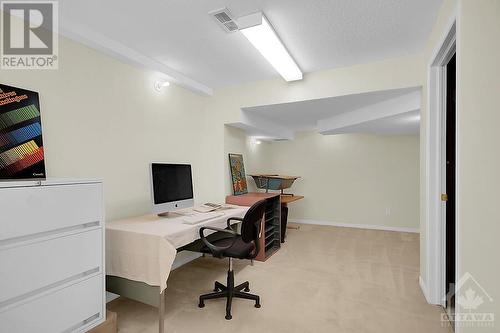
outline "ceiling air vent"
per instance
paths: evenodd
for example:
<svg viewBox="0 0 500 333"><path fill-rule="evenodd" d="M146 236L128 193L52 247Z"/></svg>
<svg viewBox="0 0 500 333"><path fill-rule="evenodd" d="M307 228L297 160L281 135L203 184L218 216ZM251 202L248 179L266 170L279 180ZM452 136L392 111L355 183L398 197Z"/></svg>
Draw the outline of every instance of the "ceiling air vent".
<svg viewBox="0 0 500 333"><path fill-rule="evenodd" d="M223 8L221 9L220 9L209 12L209 15L212 16L221 28L228 33L233 32L238 30L238 27L236 23L231 14L227 8Z"/></svg>

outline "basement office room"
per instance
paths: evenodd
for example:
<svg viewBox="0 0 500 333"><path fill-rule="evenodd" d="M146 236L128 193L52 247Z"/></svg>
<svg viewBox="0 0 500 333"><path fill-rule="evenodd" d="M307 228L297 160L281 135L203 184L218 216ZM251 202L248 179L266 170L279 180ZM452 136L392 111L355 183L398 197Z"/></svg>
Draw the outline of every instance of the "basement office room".
<svg viewBox="0 0 500 333"><path fill-rule="evenodd" d="M500 251L499 177L500 15L499 0L258 0L38 1L0 1L0 333L48 333L71 332L112 333L227 332L500 333L500 267L497 256Z"/></svg>

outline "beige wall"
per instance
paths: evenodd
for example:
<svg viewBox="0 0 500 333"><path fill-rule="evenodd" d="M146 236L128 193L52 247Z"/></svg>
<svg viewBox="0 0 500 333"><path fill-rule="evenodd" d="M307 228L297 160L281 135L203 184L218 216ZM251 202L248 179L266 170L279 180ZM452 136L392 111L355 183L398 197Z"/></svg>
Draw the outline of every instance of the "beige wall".
<svg viewBox="0 0 500 333"><path fill-rule="evenodd" d="M458 105L458 122L457 126L458 146L458 238L459 249L458 264L459 276L469 271L493 299L493 303L485 300L479 311L484 312L495 312L496 325L487 329L464 328L461 332L498 332L500 325L500 265L497 257L500 252L500 212L498 208L500 199L498 192L500 188L500 160L499 147L500 137L498 129L500 122L500 44L498 38L500 31L500 0L464 0L460 3L457 59L458 65L458 85L457 89Z"/></svg>
<svg viewBox="0 0 500 333"><path fill-rule="evenodd" d="M203 142L206 159L209 163L205 166L212 176L210 179L206 179L205 187L213 189L211 193L211 200L221 200L228 193L228 187L220 188L218 184L227 183L227 169L226 148L219 142L224 142L224 138L227 134L222 124L241 121L241 107L288 102L381 90L421 86L425 78L425 74L420 70L423 66L423 59L420 55L416 55L342 68L328 70L306 74L304 80L290 83L286 83L280 78L274 80L262 81L216 90L214 96L208 100L207 105L206 137Z"/></svg>
<svg viewBox="0 0 500 333"><path fill-rule="evenodd" d="M230 174L228 153L242 154L243 156L245 169L247 176L251 173L266 173L271 167L271 161L269 157L270 149L270 145L264 142L260 144L256 144L243 130L233 127L225 126L224 130L225 166L225 176L224 188L227 194L232 194L232 182ZM255 183L249 177L247 180L249 191L256 191Z"/></svg>
<svg viewBox="0 0 500 333"><path fill-rule="evenodd" d="M399 229L419 230L419 136L386 136L361 134L323 135L313 132L301 132L292 141L264 142L258 145L242 130L227 126L224 130L225 164L225 188L227 193L231 193L231 181L227 158L227 153L236 153L243 154L247 175L251 173L275 173L301 176L287 192L304 195L304 199L290 205L290 219L310 220L311 222L353 224ZM255 182L248 177L249 191L255 190ZM385 209L389 209L388 216Z"/></svg>
<svg viewBox="0 0 500 333"><path fill-rule="evenodd" d="M150 212L150 197L148 165L151 161L180 162L193 163L195 186L199 179L205 177L200 142L203 136L203 123L205 98L173 85L160 94L152 87L157 76L153 73L130 66L62 37L59 44L60 70L25 71L21 70L0 71L1 83L38 91L40 96L44 144L46 153L47 173L48 177L71 177L98 178L104 181L107 219L111 219ZM196 195L201 198L206 189L196 185Z"/></svg>
<svg viewBox="0 0 500 333"><path fill-rule="evenodd" d="M293 141L255 143L244 131L226 125L224 142L226 166L225 188L227 193L231 193L231 182L227 158L228 153L243 153L247 175L251 173L275 173L301 176L287 192L304 195L304 199L291 205L290 218L316 222L367 225L398 229L419 230L419 136L384 136L363 134L323 135L313 132L299 133ZM248 183L250 192L256 189L254 181L249 176ZM386 209L391 210L387 216Z"/></svg>
<svg viewBox="0 0 500 333"><path fill-rule="evenodd" d="M274 142L270 144L272 167L268 172L302 176L288 192L303 195L304 199L290 205L290 218L295 219L304 219L325 222L372 225L393 228L419 229L419 145L418 136L385 136L361 134L323 135L313 132L300 133L294 141Z"/></svg>
<svg viewBox="0 0 500 333"><path fill-rule="evenodd" d="M415 230L419 230L419 136L384 136L363 134L323 135L313 132L299 133L295 139L291 141L254 143L242 130L226 126L224 143L226 166L225 188L227 193L231 193L231 182L227 158L228 153L243 153L247 175L251 173L275 173L301 176L287 192L304 195L304 199L291 205L290 218L316 222L358 224ZM248 177L249 191L255 190L255 182ZM391 210L387 216L386 209Z"/></svg>
<svg viewBox="0 0 500 333"><path fill-rule="evenodd" d="M494 327L459 327L458 332L498 332L498 322L500 315L500 288L499 283L500 269L496 255L500 250L498 238L500 234L500 214L497 208L499 199L498 190L500 186L500 160L498 152L500 114L499 110L500 46L498 42L498 33L500 29L500 0L445 0L438 19L428 43L424 60L429 64L434 49L438 47L448 23L456 12L457 18L457 194L458 213L457 217L458 247L458 275L461 276L467 272L471 273L492 298L492 303L485 297L484 302L478 310L483 313L493 312L497 321ZM426 232L425 227L425 201L421 199L421 252L421 275L425 276L427 267L425 245ZM428 130L424 125L421 132L421 198L425 197L425 136ZM422 124L425 124L428 114L426 106L427 100L427 87L424 87L422 117ZM421 71L428 72L427 65Z"/></svg>

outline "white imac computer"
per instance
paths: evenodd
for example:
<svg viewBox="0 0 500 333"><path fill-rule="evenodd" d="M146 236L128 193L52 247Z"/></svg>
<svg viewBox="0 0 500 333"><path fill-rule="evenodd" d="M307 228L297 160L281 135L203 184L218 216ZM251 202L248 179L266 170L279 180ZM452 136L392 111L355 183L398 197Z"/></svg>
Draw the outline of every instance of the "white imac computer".
<svg viewBox="0 0 500 333"><path fill-rule="evenodd" d="M153 213L157 214L161 216L166 216L168 212L183 208L192 207L194 204L191 165L181 164L173 164L151 163L151 181L152 207Z"/></svg>

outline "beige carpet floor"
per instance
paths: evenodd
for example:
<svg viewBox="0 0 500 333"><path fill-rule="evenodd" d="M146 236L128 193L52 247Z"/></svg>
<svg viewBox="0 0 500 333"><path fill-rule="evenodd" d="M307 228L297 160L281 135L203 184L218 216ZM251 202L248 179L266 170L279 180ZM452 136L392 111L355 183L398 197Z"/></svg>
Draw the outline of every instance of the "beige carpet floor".
<svg viewBox="0 0 500 333"><path fill-rule="evenodd" d="M207 257L198 259L172 272L168 280L165 327L167 332L334 332L420 333L452 332L441 323L441 308L426 303L418 283L419 269L419 238L418 234L306 225L301 225L299 230L288 230L287 241L278 252L264 263L256 262L252 267L248 261L235 261L236 284L249 279L251 292L261 295L262 308L256 309L252 301L237 299L233 301L232 321L225 321L225 300L208 300L204 309L197 308L199 294L210 292L215 280L225 281L227 261ZM157 333L157 309L125 298L120 298L108 304L109 310L117 312L119 333Z"/></svg>

